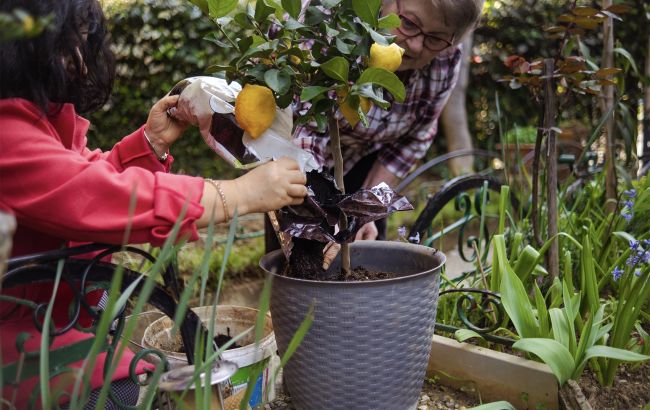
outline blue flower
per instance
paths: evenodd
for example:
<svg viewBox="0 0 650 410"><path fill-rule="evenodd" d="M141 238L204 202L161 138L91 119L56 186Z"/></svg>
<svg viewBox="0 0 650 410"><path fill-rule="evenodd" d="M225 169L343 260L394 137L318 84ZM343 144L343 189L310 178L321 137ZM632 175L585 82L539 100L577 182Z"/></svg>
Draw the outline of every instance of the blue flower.
<svg viewBox="0 0 650 410"><path fill-rule="evenodd" d="M639 241L633 239L629 241L629 245L630 249L635 250L637 249L639 245Z"/></svg>
<svg viewBox="0 0 650 410"><path fill-rule="evenodd" d="M626 221L629 222L631 221L633 215L630 213L623 212L625 213L621 213L621 214Z"/></svg>
<svg viewBox="0 0 650 410"><path fill-rule="evenodd" d="M633 267L637 265L639 261L639 256L637 255L632 255L627 258L626 263L627 266Z"/></svg>
<svg viewBox="0 0 650 410"><path fill-rule="evenodd" d="M624 271L624 270L619 269L619 268L617 265L612 272L613 278L616 281L623 275Z"/></svg>
<svg viewBox="0 0 650 410"><path fill-rule="evenodd" d="M634 272L635 276L640 277L641 275L641 270L637 270Z"/></svg>
<svg viewBox="0 0 650 410"><path fill-rule="evenodd" d="M623 194L624 194L630 198L635 198L637 193L635 189L631 189L623 192Z"/></svg>
<svg viewBox="0 0 650 410"><path fill-rule="evenodd" d="M650 251L644 251L644 252L641 258L642 258L643 263L647 263L646 264L650 262Z"/></svg>
<svg viewBox="0 0 650 410"><path fill-rule="evenodd" d="M646 246L650 246L650 239L646 239L642 240L643 245Z"/></svg>
<svg viewBox="0 0 650 410"><path fill-rule="evenodd" d="M625 200L624 202L623 200L623 205L628 208L631 209L632 209L632 208L634 204L633 202L629 200Z"/></svg>
<svg viewBox="0 0 650 410"><path fill-rule="evenodd" d="M405 239L407 233L406 231L406 227L404 226L400 226L402 227L397 228L397 231L399 238L404 239Z"/></svg>

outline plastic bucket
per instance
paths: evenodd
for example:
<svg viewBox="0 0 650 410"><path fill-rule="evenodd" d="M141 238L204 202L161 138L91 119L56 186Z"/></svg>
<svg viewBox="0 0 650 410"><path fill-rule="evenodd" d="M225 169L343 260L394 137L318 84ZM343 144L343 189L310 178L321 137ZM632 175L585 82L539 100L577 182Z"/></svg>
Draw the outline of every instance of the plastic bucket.
<svg viewBox="0 0 650 410"><path fill-rule="evenodd" d="M223 360L231 361L237 364L239 369L230 379L232 386L231 395L235 395L246 388L250 373L255 365L261 363L263 367L262 373L255 382L255 386L249 402L250 406L254 407L262 403L273 400L275 396L274 386L270 385L270 379L274 371L279 365L279 359L276 353L277 348L270 314L267 314L262 338L259 344L255 347L254 332L250 332L236 343L242 347L226 350L221 356ZM172 338L171 331L174 324L169 317L165 316L152 322L144 331L142 342L142 346L159 350L166 355L171 368L188 365L185 353L181 351L182 343L178 331ZM215 321L215 335L224 335L233 337L255 326L258 310L248 307L225 305L219 305L217 309ZM212 306L192 308L205 326L209 326Z"/></svg>

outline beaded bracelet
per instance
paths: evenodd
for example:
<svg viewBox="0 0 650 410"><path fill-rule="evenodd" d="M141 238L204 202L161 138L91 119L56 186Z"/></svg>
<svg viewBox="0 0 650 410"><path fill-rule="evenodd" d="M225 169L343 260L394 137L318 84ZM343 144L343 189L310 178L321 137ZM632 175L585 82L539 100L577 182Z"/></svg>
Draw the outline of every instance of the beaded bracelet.
<svg viewBox="0 0 650 410"><path fill-rule="evenodd" d="M206 178L205 181L212 185L215 188L221 199L221 200L225 215L225 221L229 221L230 217L229 211L226 199L226 197L221 187L221 182Z"/></svg>

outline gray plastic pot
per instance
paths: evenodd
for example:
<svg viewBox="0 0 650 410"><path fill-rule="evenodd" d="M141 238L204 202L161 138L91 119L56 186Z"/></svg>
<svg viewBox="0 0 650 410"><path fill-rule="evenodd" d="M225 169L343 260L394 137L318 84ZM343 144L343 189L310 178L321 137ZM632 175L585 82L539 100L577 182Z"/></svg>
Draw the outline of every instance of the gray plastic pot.
<svg viewBox="0 0 650 410"><path fill-rule="evenodd" d="M273 277L271 300L271 313L280 356L284 354L292 337L305 317L311 303L315 303L315 314L312 326L284 369L283 376L294 406L302 410L322 410L380 409L395 410L416 408L429 357L435 321L441 270L445 262L445 255L431 248L407 243L380 241L358 241L350 245L351 267L362 266L369 270L399 273L399 278L362 282L322 282L296 279L278 275L284 264L284 256L281 251L270 252L261 259L260 266ZM336 260L330 269L340 269L340 260Z"/></svg>

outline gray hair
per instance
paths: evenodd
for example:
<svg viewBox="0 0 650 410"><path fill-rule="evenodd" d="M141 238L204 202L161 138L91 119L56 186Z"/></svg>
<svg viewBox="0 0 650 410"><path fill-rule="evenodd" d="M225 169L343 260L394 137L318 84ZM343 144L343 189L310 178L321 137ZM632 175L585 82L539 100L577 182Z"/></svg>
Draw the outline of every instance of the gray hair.
<svg viewBox="0 0 650 410"><path fill-rule="evenodd" d="M465 35L470 31L474 29L479 22L484 3L484 0L429 0L434 7L441 12L444 24L450 27L455 27L454 34L454 44L460 43ZM384 5L392 3L396 0L383 0Z"/></svg>

